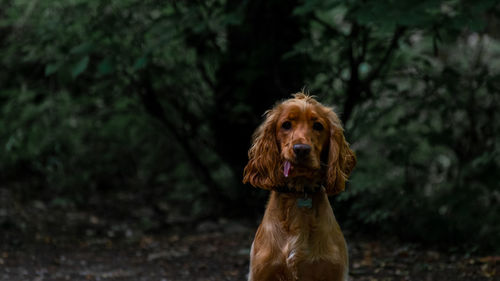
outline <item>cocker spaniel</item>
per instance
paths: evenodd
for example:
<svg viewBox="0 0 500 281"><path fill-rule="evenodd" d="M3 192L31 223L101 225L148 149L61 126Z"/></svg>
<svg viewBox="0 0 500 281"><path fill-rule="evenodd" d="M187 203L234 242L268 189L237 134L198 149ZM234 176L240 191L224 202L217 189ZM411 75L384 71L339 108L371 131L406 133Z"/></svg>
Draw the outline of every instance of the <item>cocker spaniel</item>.
<svg viewBox="0 0 500 281"><path fill-rule="evenodd" d="M332 109L321 104L312 97L302 93L297 93L290 99L284 101L265 113L266 119L254 133L252 145L248 153L249 161L244 170L243 182L272 191L263 219L256 233L251 250L249 281L286 281L290 280L313 281L334 281L347 280L348 272L348 253L345 240L327 198L344 190L346 180L356 164L356 158L345 139L340 120Z"/></svg>

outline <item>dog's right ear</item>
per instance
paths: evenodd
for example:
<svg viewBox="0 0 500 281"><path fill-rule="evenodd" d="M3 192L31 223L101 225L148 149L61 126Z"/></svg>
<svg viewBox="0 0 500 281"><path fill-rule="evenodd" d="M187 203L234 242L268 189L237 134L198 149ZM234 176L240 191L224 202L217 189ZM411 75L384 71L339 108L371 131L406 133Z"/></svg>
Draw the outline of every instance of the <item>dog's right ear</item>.
<svg viewBox="0 0 500 281"><path fill-rule="evenodd" d="M280 111L279 106L265 113L266 120L258 127L253 136L253 142L248 153L249 161L244 169L243 178L243 183L249 183L253 186L268 189L281 185L283 181L283 177L279 171L282 170L282 164L280 162L280 157L276 135L276 126Z"/></svg>

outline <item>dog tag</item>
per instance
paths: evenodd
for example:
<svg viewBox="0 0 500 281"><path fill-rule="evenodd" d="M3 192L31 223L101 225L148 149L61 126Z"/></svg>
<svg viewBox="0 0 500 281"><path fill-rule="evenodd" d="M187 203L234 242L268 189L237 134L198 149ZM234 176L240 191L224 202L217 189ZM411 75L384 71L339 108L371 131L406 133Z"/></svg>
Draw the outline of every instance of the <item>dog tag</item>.
<svg viewBox="0 0 500 281"><path fill-rule="evenodd" d="M297 202L298 206L298 207L311 208L312 208L312 198L299 198Z"/></svg>

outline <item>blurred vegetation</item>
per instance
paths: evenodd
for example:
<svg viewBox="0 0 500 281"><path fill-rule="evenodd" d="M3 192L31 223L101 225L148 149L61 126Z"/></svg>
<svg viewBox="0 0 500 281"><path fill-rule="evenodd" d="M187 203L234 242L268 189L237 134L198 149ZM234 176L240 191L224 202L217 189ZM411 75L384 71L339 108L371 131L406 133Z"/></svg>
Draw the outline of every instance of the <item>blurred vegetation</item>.
<svg viewBox="0 0 500 281"><path fill-rule="evenodd" d="M358 154L358 163L346 192L336 198L336 213L347 227L356 232L374 231L396 234L418 241L451 245L471 244L484 249L500 249L500 175L500 20L500 6L493 0L467 1L410 0L406 1L233 1L43 0L1 0L0 21L0 187L10 192L17 203L42 202L52 208L118 210L127 216L130 206L151 205L165 213L168 222L187 217L193 219L220 216L254 216L262 211L266 195L240 183L252 132L261 121L261 114L277 101L301 89L304 85L324 103L335 105L345 125L347 137Z"/></svg>

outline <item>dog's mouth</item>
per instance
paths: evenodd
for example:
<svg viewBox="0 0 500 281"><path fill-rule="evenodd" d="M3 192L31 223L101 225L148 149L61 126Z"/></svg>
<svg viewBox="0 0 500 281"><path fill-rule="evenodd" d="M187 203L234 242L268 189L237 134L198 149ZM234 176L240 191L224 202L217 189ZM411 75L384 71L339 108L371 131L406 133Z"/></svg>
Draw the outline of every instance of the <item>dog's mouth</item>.
<svg viewBox="0 0 500 281"><path fill-rule="evenodd" d="M312 166L305 163L302 163L292 162L288 160L285 160L283 164L283 174L285 178L291 177L290 176L293 171L294 175L308 174L319 169L319 167L317 168Z"/></svg>

